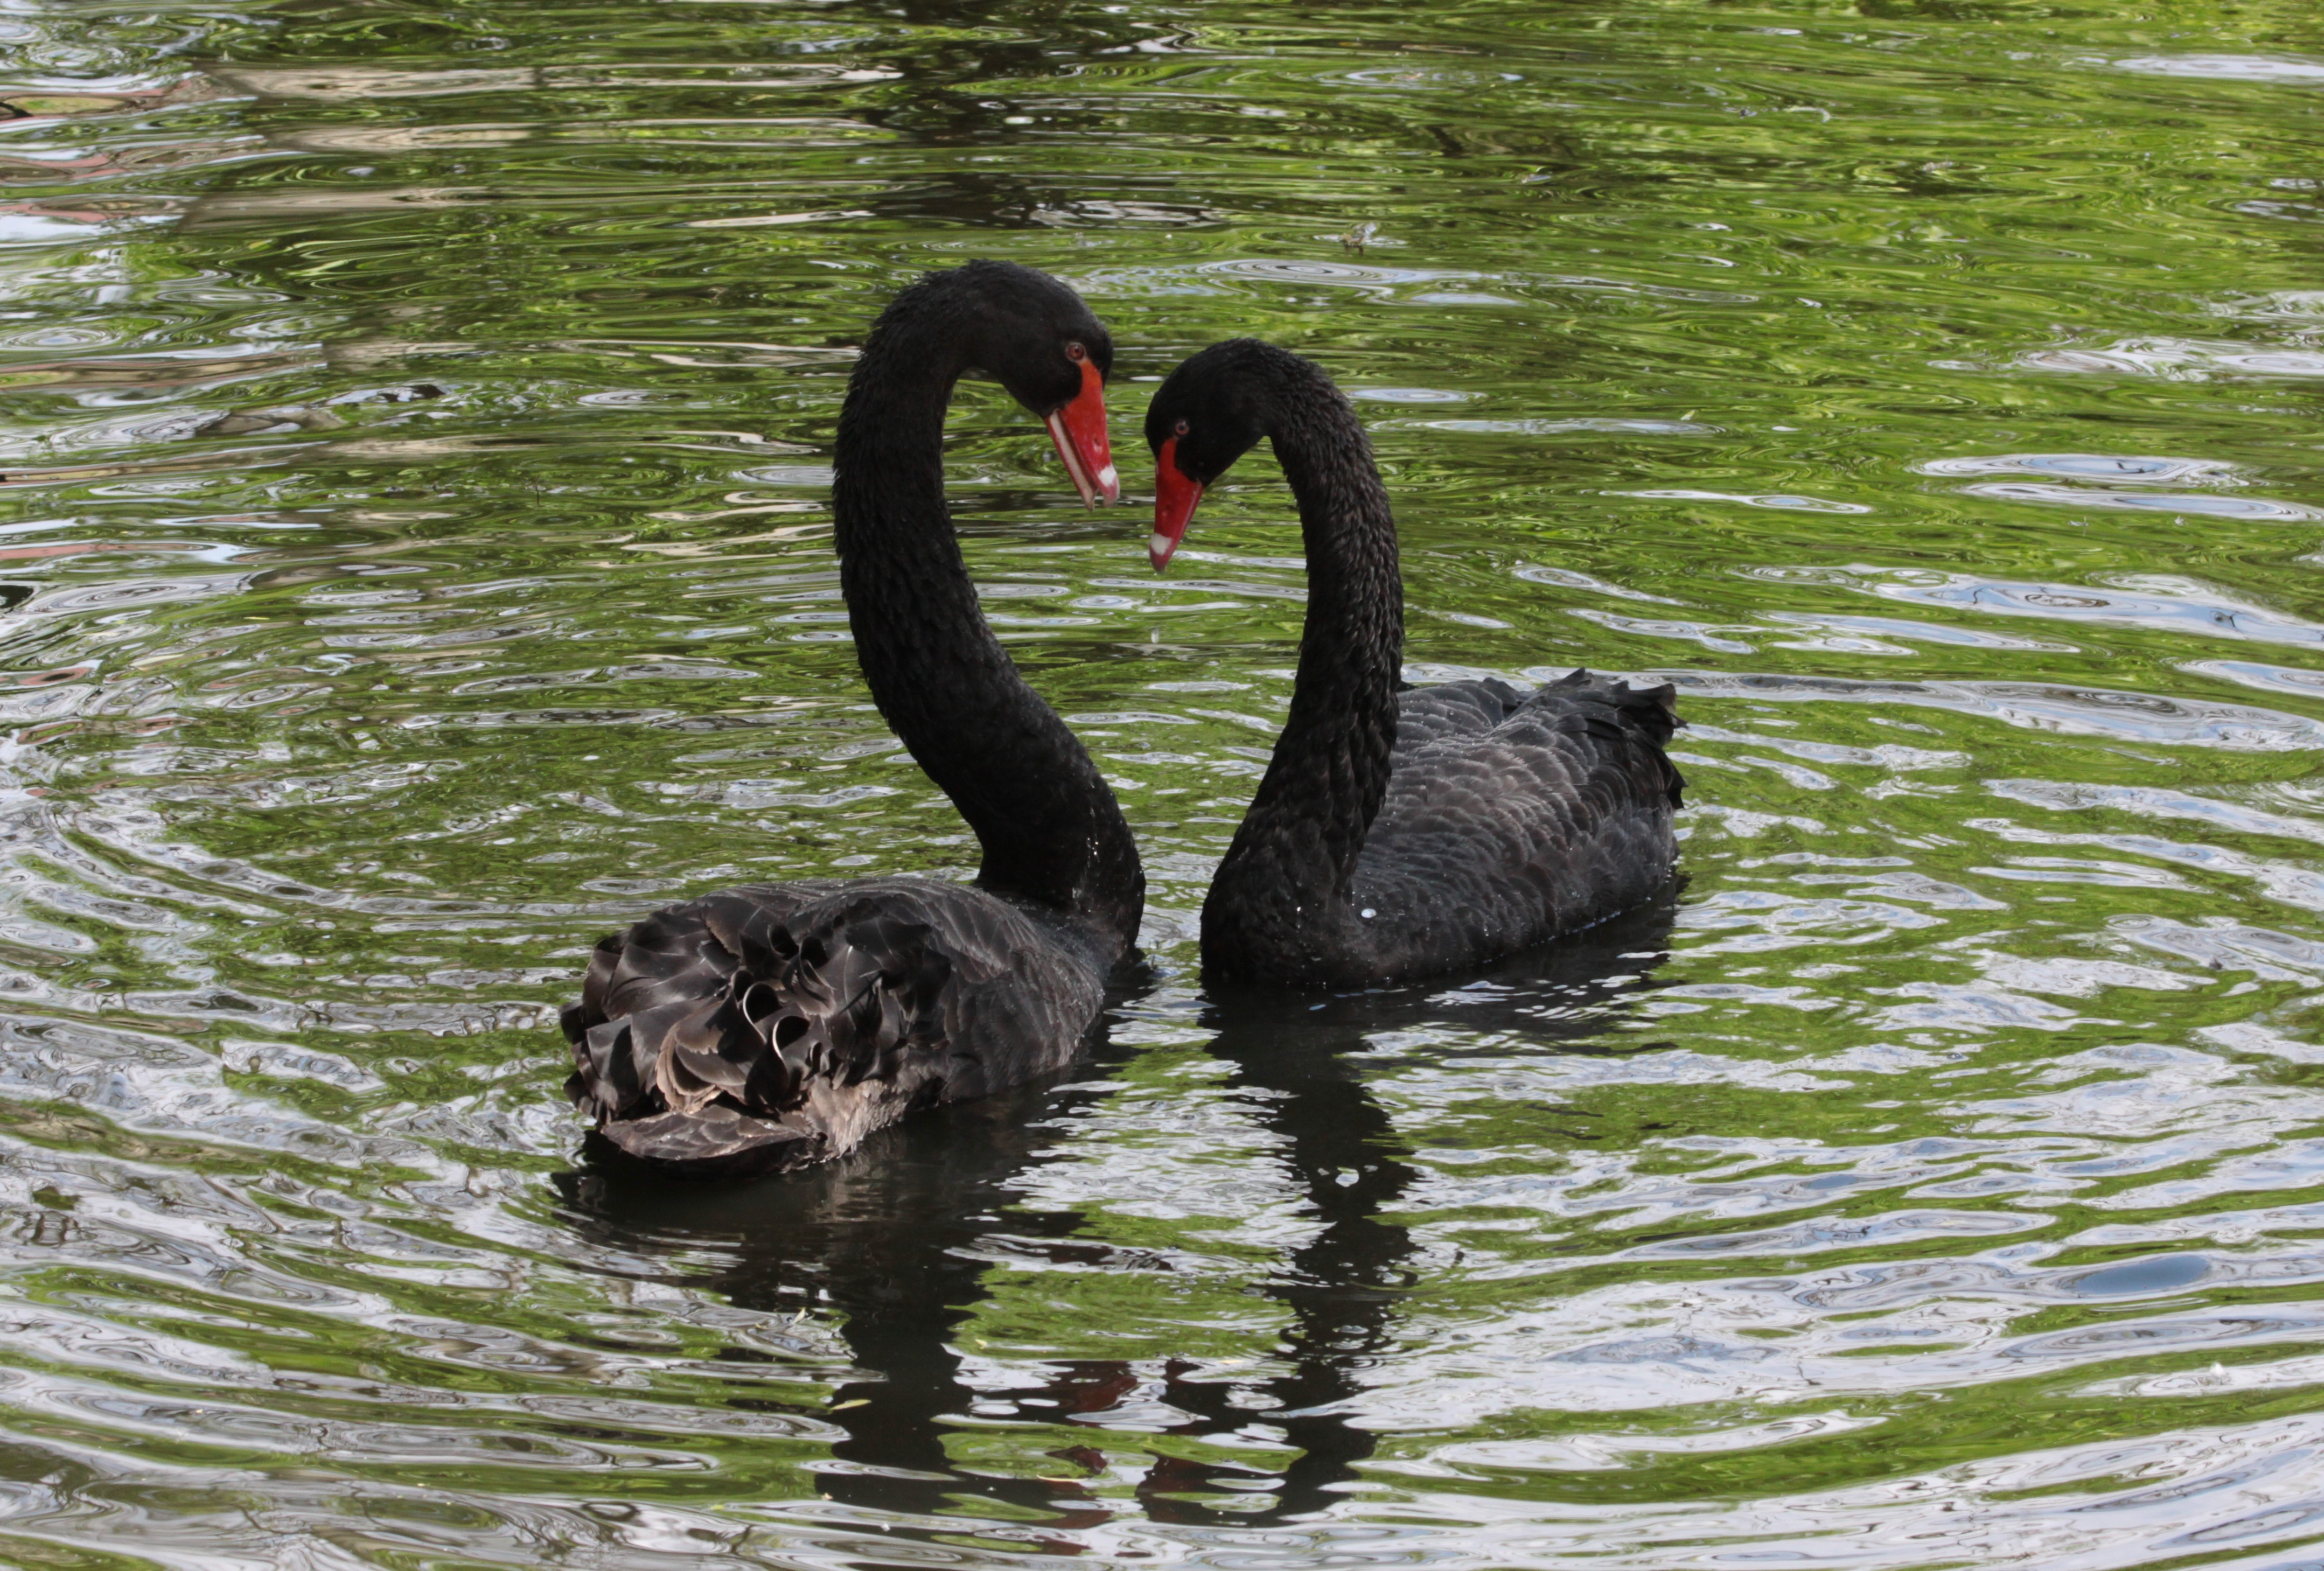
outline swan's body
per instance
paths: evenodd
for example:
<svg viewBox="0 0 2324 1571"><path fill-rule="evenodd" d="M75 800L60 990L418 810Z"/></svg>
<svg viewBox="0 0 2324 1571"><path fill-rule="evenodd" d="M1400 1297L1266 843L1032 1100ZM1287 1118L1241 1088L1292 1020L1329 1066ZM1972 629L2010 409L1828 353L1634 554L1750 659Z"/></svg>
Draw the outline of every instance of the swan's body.
<svg viewBox="0 0 2324 1571"><path fill-rule="evenodd" d="M597 947L577 1012L576 1098L601 1114L603 1133L627 1151L661 1162L755 1171L839 1155L914 1107L980 1096L1068 1061L1095 1018L1114 955L1075 929L970 886L931 880L899 879L762 885L724 891L656 913Z"/></svg>
<svg viewBox="0 0 2324 1571"><path fill-rule="evenodd" d="M1026 269L983 262L926 278L894 301L868 340L851 382L835 452L835 537L858 657L881 713L976 833L985 855L975 885L909 878L770 884L724 891L657 912L597 946L580 1003L564 1015L577 1068L567 1088L609 1141L635 1156L701 1173L739 1173L827 1160L917 1106L977 1096L1059 1067L1076 1055L1095 1021L1109 973L1129 954L1142 909L1143 876L1126 823L1084 749L1022 679L982 618L943 502L941 435L954 382L971 365L990 369L1031 410L1045 411L1078 487L1115 490L1097 391L1111 353L1102 329L1063 284Z"/></svg>
<svg viewBox="0 0 2324 1571"><path fill-rule="evenodd" d="M1148 410L1148 434L1158 460L1155 560L1165 565L1206 485L1264 435L1270 439L1299 504L1311 587L1291 711L1253 802L1215 878L1204 908L1201 945L1205 978L1303 985L1351 985L1419 978L1481 964L1597 922L1648 899L1668 881L1676 851L1673 820L1683 782L1663 750L1675 723L1672 688L1635 689L1580 672L1529 694L1492 679L1406 690L1401 681L1401 587L1394 521L1354 410L1317 365L1258 340L1239 340L1206 350L1174 372Z"/></svg>

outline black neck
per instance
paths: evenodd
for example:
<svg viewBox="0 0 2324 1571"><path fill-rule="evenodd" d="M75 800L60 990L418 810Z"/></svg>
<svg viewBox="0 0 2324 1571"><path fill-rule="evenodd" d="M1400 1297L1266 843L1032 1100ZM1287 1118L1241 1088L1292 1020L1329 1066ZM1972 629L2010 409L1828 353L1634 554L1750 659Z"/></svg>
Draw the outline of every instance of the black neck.
<svg viewBox="0 0 2324 1571"><path fill-rule="evenodd" d="M942 430L954 383L967 367L949 319L907 296L876 327L853 373L840 422L835 452L835 540L858 660L881 715L976 834L984 854L977 883L999 895L1054 910L1094 926L1117 956L1134 941L1142 907L1143 878L1136 847L1114 798L1079 741L1025 681L983 618L944 502Z"/></svg>
<svg viewBox="0 0 2324 1571"><path fill-rule="evenodd" d="M1205 914L1205 946L1212 940L1213 911L1245 930L1221 940L1290 942L1296 932L1323 933L1342 920L1363 841L1385 796L1397 731L1403 627L1397 541L1387 496L1360 425L1346 399L1316 367L1286 354L1273 376L1272 411L1265 428L1297 501L1310 586L1293 702L1266 774L1215 880Z"/></svg>

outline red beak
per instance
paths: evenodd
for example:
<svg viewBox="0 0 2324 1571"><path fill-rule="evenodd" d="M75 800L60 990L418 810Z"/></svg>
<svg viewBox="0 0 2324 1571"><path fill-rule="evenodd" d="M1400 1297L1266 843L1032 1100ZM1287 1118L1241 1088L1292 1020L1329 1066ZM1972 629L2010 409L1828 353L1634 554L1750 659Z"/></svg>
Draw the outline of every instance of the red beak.
<svg viewBox="0 0 2324 1571"><path fill-rule="evenodd" d="M1093 506L1101 494L1107 503L1120 500L1119 475L1111 460L1102 395L1102 378L1093 362L1083 361L1083 390L1057 411L1047 417L1047 423L1060 458L1086 506Z"/></svg>
<svg viewBox="0 0 2324 1571"><path fill-rule="evenodd" d="M1166 441L1157 454L1154 529L1149 540L1149 559L1157 573L1164 570L1182 541L1204 490L1203 485L1183 475L1176 462L1176 436Z"/></svg>

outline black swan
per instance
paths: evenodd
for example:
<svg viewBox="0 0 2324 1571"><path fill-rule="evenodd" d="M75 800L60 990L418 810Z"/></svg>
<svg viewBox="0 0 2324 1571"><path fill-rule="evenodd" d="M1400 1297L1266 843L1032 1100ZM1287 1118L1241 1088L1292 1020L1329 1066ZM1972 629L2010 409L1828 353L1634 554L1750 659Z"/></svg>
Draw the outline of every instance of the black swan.
<svg viewBox="0 0 2324 1571"><path fill-rule="evenodd" d="M1183 363L1156 393L1145 425L1157 463L1156 519L1148 554L1159 572L1180 541L1204 490L1263 437L1269 439L1298 504L1310 583L1291 709L1261 783L1209 891L1199 942L1205 980L1314 987L1406 981L1477 965L1588 926L1648 900L1669 880L1676 852L1673 824L1683 781L1663 751L1676 722L1673 688L1637 689L1581 671L1528 694L1493 679L1409 689L1401 680L1402 594L1396 531L1386 493L1354 410L1319 365L1260 340L1218 344Z"/></svg>
<svg viewBox="0 0 2324 1571"><path fill-rule="evenodd" d="M736 1176L828 1160L916 1107L978 1096L1064 1065L1095 1021L1108 975L1130 953L1143 910L1144 875L1127 823L1084 747L1024 680L983 618L945 505L941 433L955 381L973 367L990 373L1048 427L1084 499L1120 494L1107 445L1102 389L1112 352L1107 332L1065 283L1023 266L982 261L924 277L891 302L862 347L837 428L833 514L842 583L860 666L881 715L978 836L983 859L974 884L907 877L768 884L722 891L657 912L597 945L579 1003L562 1016L576 1067L567 1090L614 1145L634 1156L699 1176Z"/></svg>

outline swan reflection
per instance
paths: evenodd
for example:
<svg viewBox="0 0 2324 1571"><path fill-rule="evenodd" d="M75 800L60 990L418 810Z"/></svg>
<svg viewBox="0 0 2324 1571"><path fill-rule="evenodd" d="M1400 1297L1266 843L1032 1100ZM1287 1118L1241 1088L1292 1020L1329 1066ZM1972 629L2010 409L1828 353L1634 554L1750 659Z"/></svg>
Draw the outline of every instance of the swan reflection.
<svg viewBox="0 0 2324 1571"><path fill-rule="evenodd" d="M1409 1299L1424 1291L1418 1241L1397 1215L1422 1178L1406 1139L1371 1087L1385 1035L1430 1042L1393 1050L1443 1058L1475 1052L1637 1052L1664 1045L1612 1030L1656 984L1674 911L1669 902L1448 985L1329 996L1214 992L1201 1009L1228 1098L1276 1142L1270 1157L1314 1227L1246 1284L1284 1316L1267 1372L1226 1379L1216 1362L1065 1358L1018 1363L1013 1384L986 1358L970 1373L956 1335L997 1288L987 1280L994 1258L1033 1252L1088 1269L1155 1264L1090 1236L1080 1210L1028 1211L1017 1201L1034 1169L1072 1156L1083 1111L1118 1093L1107 1077L1138 1050L1108 1042L1070 1080L939 1110L883 1132L849 1160L732 1187L670 1180L599 1149L591 1166L558 1178L570 1224L599 1246L590 1255L643 1262L644 1279L720 1294L746 1308L834 1323L854 1369L814 1413L842 1434L810 1466L820 1493L850 1508L892 1518L1004 1518L1054 1549L1078 1550L1068 1536L1123 1514L1110 1491L1126 1456L1138 1458L1135 1492L1143 1517L1157 1523L1254 1525L1319 1512L1335 1503L1378 1444L1361 1412L1372 1369L1392 1361ZM1055 1472L1010 1478L961 1464L957 1437L1013 1424L1088 1430L1086 1440L1040 1450Z"/></svg>

